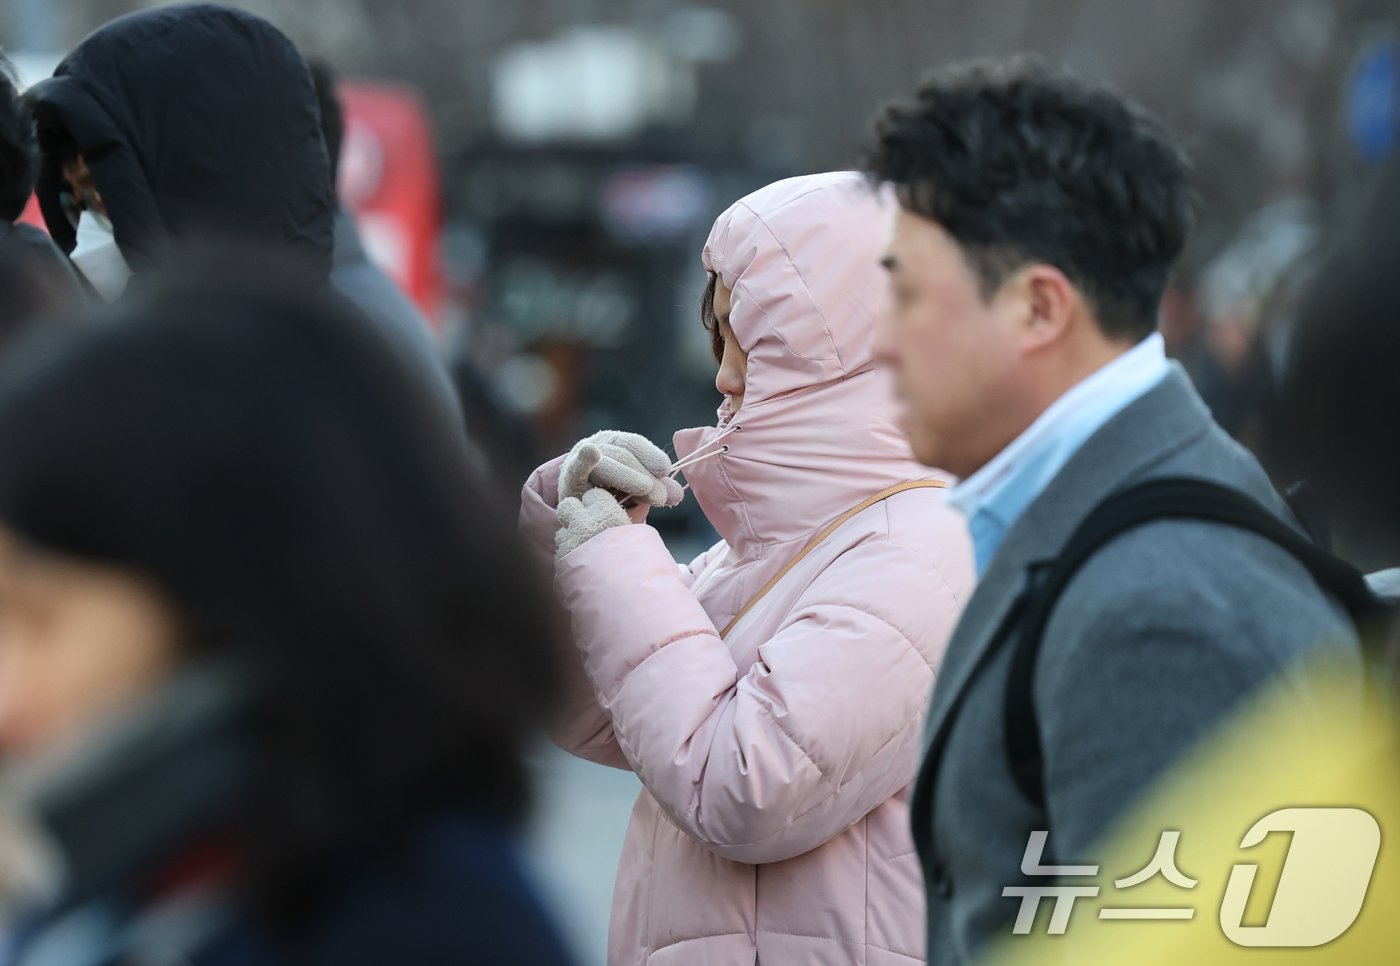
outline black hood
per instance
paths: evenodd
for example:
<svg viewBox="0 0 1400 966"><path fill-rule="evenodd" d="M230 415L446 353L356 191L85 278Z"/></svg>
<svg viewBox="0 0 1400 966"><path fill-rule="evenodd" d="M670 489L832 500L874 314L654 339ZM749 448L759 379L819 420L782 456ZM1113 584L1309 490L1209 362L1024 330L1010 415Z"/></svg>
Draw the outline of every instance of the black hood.
<svg viewBox="0 0 1400 966"><path fill-rule="evenodd" d="M323 279L331 269L336 205L314 86L305 62L292 43L272 25L251 14L218 5L192 4L141 12L114 20L89 36L58 67L53 76L29 92L40 131L64 131L85 158L112 222L118 246L137 273L171 241L211 237L258 245L285 245ZM45 156L36 191L53 240L65 251L72 252L76 235L59 202L64 183L58 157Z"/></svg>

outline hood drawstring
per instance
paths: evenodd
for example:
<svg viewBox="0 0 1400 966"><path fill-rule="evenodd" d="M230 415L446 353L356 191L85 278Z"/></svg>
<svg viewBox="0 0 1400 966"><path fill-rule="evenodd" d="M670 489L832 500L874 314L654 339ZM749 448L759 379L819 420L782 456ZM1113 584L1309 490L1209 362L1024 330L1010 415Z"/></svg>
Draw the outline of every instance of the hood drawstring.
<svg viewBox="0 0 1400 966"><path fill-rule="evenodd" d="M742 430L742 426L736 423L725 429L718 434L711 440L684 459L674 463L669 476L674 478L686 468L715 457L727 454L729 450L728 444L720 445L718 449L713 448L734 432ZM690 484L686 483L682 488L683 492L689 489Z"/></svg>
<svg viewBox="0 0 1400 966"><path fill-rule="evenodd" d="M742 425L734 424L720 432L711 440L685 458L673 463L668 477L673 479L686 468L714 457L726 454L729 450L728 444L720 445L718 449L713 448L732 433L742 430ZM620 504L624 510L630 509L637 505L637 498L630 497ZM690 488L691 484L687 483L680 488L683 493Z"/></svg>

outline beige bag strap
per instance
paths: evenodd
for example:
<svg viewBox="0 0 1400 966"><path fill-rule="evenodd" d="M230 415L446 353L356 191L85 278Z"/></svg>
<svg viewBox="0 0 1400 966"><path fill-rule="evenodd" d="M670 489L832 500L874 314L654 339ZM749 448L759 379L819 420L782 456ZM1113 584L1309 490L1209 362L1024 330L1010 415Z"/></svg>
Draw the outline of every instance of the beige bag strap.
<svg viewBox="0 0 1400 966"><path fill-rule="evenodd" d="M917 480L898 484L873 495L845 512L812 538L801 551L777 572L736 614L720 633L720 638L725 638L748 612L755 606L796 566L812 551L836 531L842 525L861 512L895 495L909 490L922 488L937 489L945 488L947 483L937 480Z"/></svg>

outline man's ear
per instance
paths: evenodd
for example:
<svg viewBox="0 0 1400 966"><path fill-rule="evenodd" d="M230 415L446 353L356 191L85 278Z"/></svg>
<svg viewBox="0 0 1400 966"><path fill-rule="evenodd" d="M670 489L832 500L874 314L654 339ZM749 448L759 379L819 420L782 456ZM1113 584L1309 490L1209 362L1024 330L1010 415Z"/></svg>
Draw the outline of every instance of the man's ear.
<svg viewBox="0 0 1400 966"><path fill-rule="evenodd" d="M1027 351L1033 352L1059 342L1066 334L1075 318L1082 310L1082 299L1075 287L1061 271L1053 266L1038 263L1024 267L1009 281L1009 285L1023 305L1023 345Z"/></svg>

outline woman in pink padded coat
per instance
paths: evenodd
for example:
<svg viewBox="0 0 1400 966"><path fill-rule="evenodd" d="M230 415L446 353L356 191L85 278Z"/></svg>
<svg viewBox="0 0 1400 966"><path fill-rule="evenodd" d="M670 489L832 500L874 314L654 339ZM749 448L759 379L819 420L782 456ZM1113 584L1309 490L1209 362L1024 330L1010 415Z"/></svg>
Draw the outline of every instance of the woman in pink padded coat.
<svg viewBox="0 0 1400 966"><path fill-rule="evenodd" d="M856 173L836 173L780 181L739 201L718 219L704 249L722 394L718 425L677 433L674 448L693 495L723 540L690 564L677 566L645 514L680 497L670 459L638 436L602 433L537 471L524 488L520 526L541 554L557 555L556 588L570 615L582 672L559 739L575 755L635 772L644 786L633 812L618 872L609 940L611 966L850 966L904 966L924 958L923 888L908 826L905 796L920 754L922 717L943 649L974 579L962 517L944 505L943 477L915 463L896 419L890 379L872 363L872 337L887 285L878 264L891 211Z"/></svg>

